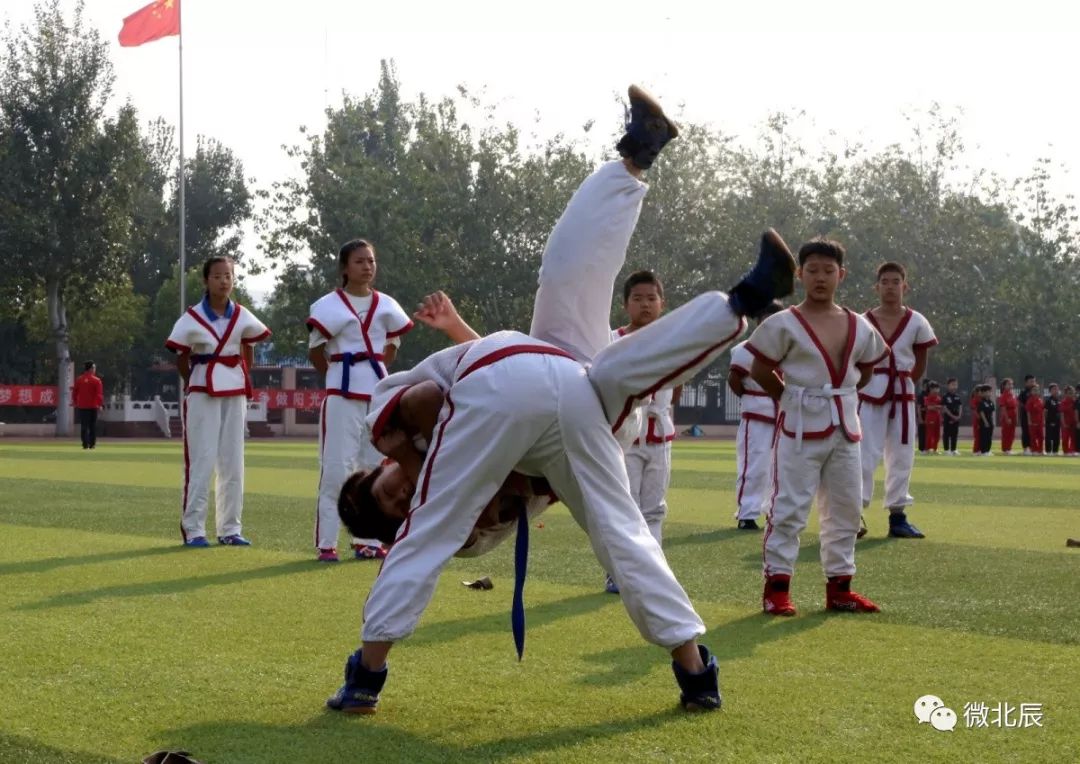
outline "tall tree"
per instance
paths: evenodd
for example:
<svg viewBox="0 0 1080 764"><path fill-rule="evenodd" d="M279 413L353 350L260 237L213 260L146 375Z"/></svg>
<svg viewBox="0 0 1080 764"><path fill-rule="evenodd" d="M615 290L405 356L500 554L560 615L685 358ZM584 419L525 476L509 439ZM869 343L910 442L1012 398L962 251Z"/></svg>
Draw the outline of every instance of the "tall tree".
<svg viewBox="0 0 1080 764"><path fill-rule="evenodd" d="M98 281L127 270L129 264L133 190L143 164L135 110L125 105L112 117L105 110L114 82L107 46L96 30L84 22L82 1L77 3L69 20L62 13L59 0L50 0L35 6L35 21L17 31L7 28L2 39L6 53L0 75L0 216L5 222L0 232L8 266L46 294L50 330L57 358L60 412L68 411L72 374L69 347L68 297L74 290L90 290ZM57 434L69 434L67 416L57 417Z"/></svg>

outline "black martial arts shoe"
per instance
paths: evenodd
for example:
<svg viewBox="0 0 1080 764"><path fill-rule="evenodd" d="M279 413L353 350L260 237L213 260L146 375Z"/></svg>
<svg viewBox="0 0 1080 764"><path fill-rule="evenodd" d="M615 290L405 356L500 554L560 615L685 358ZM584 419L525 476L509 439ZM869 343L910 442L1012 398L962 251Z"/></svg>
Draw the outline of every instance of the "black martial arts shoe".
<svg viewBox="0 0 1080 764"><path fill-rule="evenodd" d="M385 683L388 673L387 666L378 672L370 671L364 668L361 661L362 650L358 650L348 658L345 669L345 682L335 695L326 701L327 707L334 710L355 714L373 714L377 712L379 695Z"/></svg>
<svg viewBox="0 0 1080 764"><path fill-rule="evenodd" d="M723 705L718 683L718 665L716 659L704 645L698 645L699 653L705 665L705 670L697 674L690 674L673 660L672 668L681 691L680 702L684 709L690 711L709 711L718 709Z"/></svg>
<svg viewBox="0 0 1080 764"><path fill-rule="evenodd" d="M640 169L645 170L650 168L664 146L679 135L678 125L666 117L658 101L648 92L636 85L630 85L628 92L630 103L626 124L626 132L615 147L621 156L631 159L632 163Z"/></svg>
<svg viewBox="0 0 1080 764"><path fill-rule="evenodd" d="M797 261L786 244L776 231L770 228L762 236L758 257L754 266L729 293L729 303L736 314L757 319L763 318L783 308L776 301L793 293Z"/></svg>
<svg viewBox="0 0 1080 764"><path fill-rule="evenodd" d="M741 530L758 531L762 529L761 528L754 519L743 519L738 521L737 529Z"/></svg>

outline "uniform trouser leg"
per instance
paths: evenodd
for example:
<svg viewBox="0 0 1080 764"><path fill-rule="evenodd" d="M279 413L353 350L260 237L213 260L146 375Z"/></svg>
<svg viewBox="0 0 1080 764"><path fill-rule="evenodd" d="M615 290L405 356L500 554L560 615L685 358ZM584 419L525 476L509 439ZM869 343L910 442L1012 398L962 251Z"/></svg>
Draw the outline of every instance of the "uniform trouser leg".
<svg viewBox="0 0 1080 764"><path fill-rule="evenodd" d="M642 471L638 492L634 498L639 507L651 533L658 543L662 545L662 527L668 511L666 496L670 482L671 468L671 442L660 444L651 444L634 447L633 451L641 453ZM630 454L627 454L628 474L630 465Z"/></svg>
<svg viewBox="0 0 1080 764"><path fill-rule="evenodd" d="M1045 449L1046 453L1058 454L1060 446L1060 427L1047 427L1046 430Z"/></svg>
<svg viewBox="0 0 1080 764"><path fill-rule="evenodd" d="M583 182L572 197L549 237L543 254L530 335L568 351L581 362L588 362L611 342L610 311L615 280L625 261L627 247L636 225L647 186L629 173L622 161L613 161L603 165Z"/></svg>
<svg viewBox="0 0 1080 764"><path fill-rule="evenodd" d="M860 449L861 477L862 486L861 495L863 508L869 507L874 496L874 474L885 452L889 420L889 404L882 405L861 401L859 407L859 414L862 438L859 444Z"/></svg>
<svg viewBox="0 0 1080 764"><path fill-rule="evenodd" d="M992 448L993 435L994 431L994 425L988 426L980 426L980 432L979 439L982 453L989 453Z"/></svg>
<svg viewBox="0 0 1080 764"><path fill-rule="evenodd" d="M781 435L777 437L774 452L774 492L768 513L763 545L764 575L793 574L799 550L799 535L806 526L809 514L821 481L822 471L833 445L835 434L825 439L804 439L800 452L794 438ZM853 477L858 482L860 473L856 472Z"/></svg>
<svg viewBox="0 0 1080 764"><path fill-rule="evenodd" d="M1001 448L1003 452L1010 452L1015 438L1015 424L1007 424L1001 426Z"/></svg>
<svg viewBox="0 0 1080 764"><path fill-rule="evenodd" d="M221 422L216 467L215 500L217 535L221 537L240 534L242 529L241 521L243 505L244 481L244 456L247 401L243 395L220 398Z"/></svg>
<svg viewBox="0 0 1080 764"><path fill-rule="evenodd" d="M840 433L831 436L834 446L826 457L822 468L818 505L820 532L820 555L823 571L827 577L855 574L855 544L860 525L861 506L860 451L858 444L849 442Z"/></svg>
<svg viewBox="0 0 1080 764"><path fill-rule="evenodd" d="M91 448L96 447L98 411L97 409L90 409L88 412L89 444Z"/></svg>
<svg viewBox="0 0 1080 764"><path fill-rule="evenodd" d="M1022 445L1025 450L1030 449L1030 437L1029 426L1026 415L1023 410L1023 405L1020 406L1021 412L1019 419L1019 423Z"/></svg>
<svg viewBox="0 0 1080 764"><path fill-rule="evenodd" d="M319 438L320 471L315 528L315 546L320 549L336 548L340 529L340 519L338 513L338 499L345 480L358 469L370 469L378 465L370 462L366 447L370 442L365 421L369 405L367 401L352 400L336 395L327 395L321 408Z"/></svg>
<svg viewBox="0 0 1080 764"><path fill-rule="evenodd" d="M744 417L741 421L737 433L737 473L736 486L737 520L755 520L767 509L772 487L772 448L775 426L766 422L748 419Z"/></svg>
<svg viewBox="0 0 1080 764"><path fill-rule="evenodd" d="M1029 445L1032 452L1037 453L1043 453L1043 437L1042 426L1038 424L1029 424L1028 430L1029 436Z"/></svg>
<svg viewBox="0 0 1080 764"><path fill-rule="evenodd" d="M200 392L193 392L186 395L182 404L184 466L182 488L182 508L181 529L184 540L206 536L206 522L210 479L218 460L222 414L221 405L222 398L215 398Z"/></svg>
<svg viewBox="0 0 1080 764"><path fill-rule="evenodd" d="M946 421L943 426L944 428L944 450L948 452L957 451L957 445L959 426L959 422Z"/></svg>
<svg viewBox="0 0 1080 764"><path fill-rule="evenodd" d="M563 448L543 470L553 489L587 533L594 551L604 569L610 572L619 588L621 600L635 626L646 640L670 650L704 633L704 625L668 565L659 544L650 532L645 520L630 494L621 449L606 426L595 394L587 384L583 386L567 386L560 391L559 422Z"/></svg>
<svg viewBox="0 0 1080 764"><path fill-rule="evenodd" d="M397 641L410 635L433 595L440 571L467 540L480 513L518 463L545 434L557 433L557 378L550 372L554 361L574 367L583 380L583 370L566 359L543 356L515 356L475 371L450 389L435 428L411 510L387 556L364 607L363 641ZM620 454L619 472L625 490L626 477Z"/></svg>
<svg viewBox="0 0 1080 764"><path fill-rule="evenodd" d="M885 483L884 506L888 509L900 508L912 505L914 500L909 491L911 476L914 464L914 444L909 437L915 428L915 419L914 406L897 404L894 416L888 417L890 407L885 406L881 407L886 413L886 431L884 443ZM903 443L904 420L907 416L909 438L907 444Z"/></svg>
<svg viewBox="0 0 1080 764"><path fill-rule="evenodd" d="M638 402L662 388L675 386L690 379L727 349L745 330L746 322L732 311L724 293L715 291L701 294L674 311L608 346L598 354L589 370L589 376L599 396L609 423L617 428Z"/></svg>
<svg viewBox="0 0 1080 764"><path fill-rule="evenodd" d="M923 451L927 450L926 442L927 440L927 427L925 423L918 423L916 427L917 435L918 450Z"/></svg>
<svg viewBox="0 0 1080 764"><path fill-rule="evenodd" d="M80 427L81 443L84 448L89 448L92 443L92 426L91 413L96 413L89 409L78 409Z"/></svg>
<svg viewBox="0 0 1080 764"><path fill-rule="evenodd" d="M941 429L941 422L932 422L926 424L926 451L936 452L940 443Z"/></svg>

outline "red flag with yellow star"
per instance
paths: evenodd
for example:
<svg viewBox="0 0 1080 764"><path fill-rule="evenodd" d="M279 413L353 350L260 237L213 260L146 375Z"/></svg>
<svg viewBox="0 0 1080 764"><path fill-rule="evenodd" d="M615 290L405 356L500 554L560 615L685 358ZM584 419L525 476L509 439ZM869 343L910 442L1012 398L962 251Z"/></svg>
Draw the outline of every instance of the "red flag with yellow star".
<svg viewBox="0 0 1080 764"><path fill-rule="evenodd" d="M124 47L137 46L169 36L179 35L181 30L180 11L180 0L157 0L135 12L124 19L123 26L119 33L119 44Z"/></svg>

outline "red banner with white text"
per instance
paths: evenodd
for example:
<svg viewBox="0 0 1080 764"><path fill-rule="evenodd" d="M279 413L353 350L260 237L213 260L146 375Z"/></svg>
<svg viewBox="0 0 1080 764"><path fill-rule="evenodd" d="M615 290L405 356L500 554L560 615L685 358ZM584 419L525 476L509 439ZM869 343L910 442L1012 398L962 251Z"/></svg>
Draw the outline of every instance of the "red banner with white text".
<svg viewBox="0 0 1080 764"><path fill-rule="evenodd" d="M58 398L56 386L26 385L16 385L0 384L0 406L56 407Z"/></svg>
<svg viewBox="0 0 1080 764"><path fill-rule="evenodd" d="M264 402L268 410L285 409L318 410L326 396L325 390L319 389L297 390L269 389L255 389L254 394L254 400Z"/></svg>

